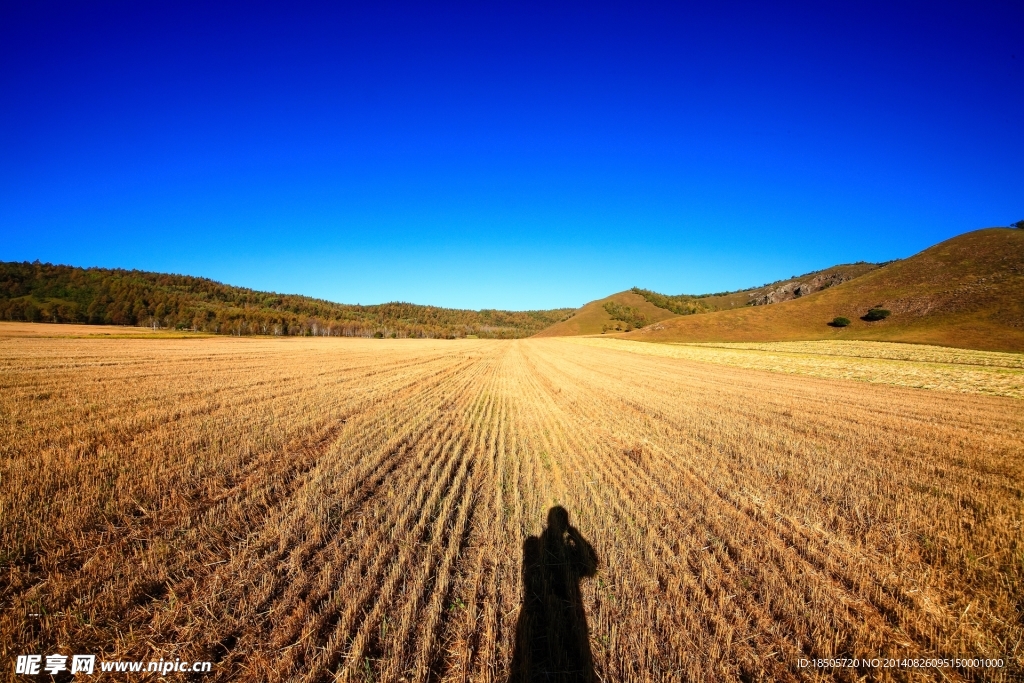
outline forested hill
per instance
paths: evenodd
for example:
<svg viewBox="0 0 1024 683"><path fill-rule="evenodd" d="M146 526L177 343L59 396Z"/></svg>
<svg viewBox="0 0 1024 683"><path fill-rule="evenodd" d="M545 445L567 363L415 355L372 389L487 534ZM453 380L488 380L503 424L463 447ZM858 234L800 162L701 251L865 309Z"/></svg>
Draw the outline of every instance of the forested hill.
<svg viewBox="0 0 1024 683"><path fill-rule="evenodd" d="M0 262L0 320L152 326L223 334L312 335L453 338L471 336L498 338L527 337L571 315L575 309L513 312L493 310L471 311L401 303L373 305L344 305L303 296L275 294L226 285L204 278L115 269L85 268L25 262Z"/></svg>

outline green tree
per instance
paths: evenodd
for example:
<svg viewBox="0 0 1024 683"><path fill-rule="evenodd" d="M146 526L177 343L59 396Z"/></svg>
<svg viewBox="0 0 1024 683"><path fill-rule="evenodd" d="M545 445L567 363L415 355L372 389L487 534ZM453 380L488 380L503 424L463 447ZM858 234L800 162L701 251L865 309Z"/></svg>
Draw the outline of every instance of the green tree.
<svg viewBox="0 0 1024 683"><path fill-rule="evenodd" d="M637 308L612 302L606 302L603 307L613 320L619 320L625 323L629 332L633 327L639 328L645 326L648 322L646 316Z"/></svg>
<svg viewBox="0 0 1024 683"><path fill-rule="evenodd" d="M230 286L202 278L115 269L86 269L32 262L0 262L0 318L14 320L33 319L62 322L80 321L95 324L152 324L154 318L164 327L184 326L224 334L302 334L311 330L311 323L333 336L370 336L379 329L403 337L449 338L473 335L484 338L512 338L529 336L576 313L574 308L536 311L461 310L394 302L372 306L338 304L308 297L261 292Z"/></svg>

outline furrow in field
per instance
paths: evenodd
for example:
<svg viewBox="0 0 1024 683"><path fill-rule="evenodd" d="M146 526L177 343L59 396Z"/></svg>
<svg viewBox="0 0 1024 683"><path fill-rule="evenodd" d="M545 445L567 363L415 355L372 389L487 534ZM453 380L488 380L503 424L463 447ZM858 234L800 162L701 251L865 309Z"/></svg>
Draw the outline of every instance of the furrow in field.
<svg viewBox="0 0 1024 683"><path fill-rule="evenodd" d="M570 414L564 413L556 406L542 406L545 414L561 418L553 421L548 429L558 441L554 443L548 443L544 446L562 455L573 479L578 472L589 472L588 477L599 477L604 486L594 487L592 482L577 489L596 493L596 498L585 496L571 496L579 500L577 512L582 519L592 519L599 537L605 525L612 525L614 534L620 536L624 532L634 537L628 545L633 546L648 539L644 538L646 525L643 520L636 524L636 509L631 510L622 502L629 499L613 493L623 478L623 473L612 471L605 462L610 453L587 453L592 447L592 437L582 441L572 435L587 433L589 437L594 435L593 422L583 421L590 426L588 431L581 430L582 424L573 424L580 407L577 403ZM602 581L614 585L616 572L641 576L648 571L665 570L664 566L647 564L629 554L617 553L609 557ZM629 623L629 619L621 612L614 621L620 625ZM605 672L611 676L632 675L630 671L613 671ZM544 397L538 394L531 402L544 404ZM612 603L617 602L610 589L606 594ZM625 472L624 477L634 476L637 472ZM602 602L599 598L596 603L601 612ZM559 396L568 387L563 386L558 391ZM617 605L611 604L611 610L616 610ZM643 619L654 615L642 615ZM575 462L577 455L581 459Z"/></svg>
<svg viewBox="0 0 1024 683"><path fill-rule="evenodd" d="M739 556L746 549L743 543L740 541L746 534L738 536L734 520L720 528L725 534L720 536L727 539L731 537L736 541L730 549L730 553ZM821 598L825 595L834 594L834 591L829 588L827 581L819 581L820 590L812 590L807 599L815 603L822 604L830 604L827 602L821 603ZM723 505L714 503L716 497L712 496L707 498L694 509L698 510L701 509L714 510L719 507L726 511L729 508L736 508L737 506L731 504ZM621 410L611 412L603 416L595 415L593 421L596 423L615 423L616 415L623 414ZM649 435L662 436L664 430L660 430L647 423L643 430L644 434ZM725 492L730 490L728 486L722 486L722 482L718 482L714 489L717 495L721 496ZM840 613L849 609L849 597L840 602L838 608ZM773 561L776 563L785 563L787 570L791 561L778 557ZM661 463L663 467L670 468L672 464L672 458ZM630 494L634 499L639 496L643 495L643 491L638 491ZM677 491L685 500L686 491L685 487ZM670 443L666 441L666 452L672 452ZM659 479L663 479L665 473L659 467ZM847 630L854 628L848 621L841 623L847 623ZM580 409L580 405L576 405L572 407L577 413ZM778 530L777 529L768 531L768 533L777 535ZM876 631L875 637L885 637L885 633L878 634ZM563 362L559 367L565 367L572 364ZM752 538L751 546L756 544L753 539L757 538L756 533ZM657 391L653 390L649 393L657 395ZM715 585L718 585L719 581L716 577ZM786 615L779 614L780 619ZM799 548L794 550L799 553ZM854 609L855 613L860 610ZM858 599L854 597L854 602ZM810 585L814 585L813 581ZM895 642L899 642L898 638Z"/></svg>
<svg viewBox="0 0 1024 683"><path fill-rule="evenodd" d="M410 597L399 607L401 616L392 639L392 647L382 646L385 663L379 670L382 680L396 680L400 677L421 679L437 670L436 653L438 646L435 637L455 608L451 595L450 580L457 554L466 548L470 527L470 520L481 493L476 452L483 421L488 414L493 403L493 387L495 375L492 369L484 385L474 388L475 395L471 406L465 413L466 420L460 423L460 432L465 439L458 445L460 451L460 471L456 476L457 486L449 489L450 495L441 507L432 537L439 539L428 547L440 551L439 545L444 544L445 548L442 557L435 553L423 560L421 573L407 593Z"/></svg>
<svg viewBox="0 0 1024 683"><path fill-rule="evenodd" d="M423 535L428 520L426 514L441 501L447 487L451 483L457 461L458 448L453 449L453 440L457 439L459 425L458 416L465 408L465 398L460 398L448 429L435 440L432 448L424 451L409 461L423 465L430 464L431 478L421 481L419 488L420 493L411 499L420 501L407 509L403 521L396 525L390 520L383 520L382 528L390 529L390 538L385 541L399 549L398 561L385 570L384 556L374 557L375 566L372 572L363 575L357 579L373 588L375 583L379 592L374 596L380 612L388 602L382 597L381 585L392 588L423 542ZM363 623L361 640L353 647L369 647L374 616L370 609L370 616L362 615L350 605L333 633L327 650L337 652L350 624L354 624L357 617ZM403 476L395 477L391 491L399 490L408 491L410 487ZM380 547L372 543L362 546L375 549ZM348 654L347 658L352 661L360 655ZM374 581L368 577L380 575L380 579ZM443 463L444 470L438 466Z"/></svg>
<svg viewBox="0 0 1024 683"><path fill-rule="evenodd" d="M762 566L757 563L752 563L749 554L744 553L745 549L756 547L759 534L748 529L741 536L749 542L723 543L709 547L712 556L716 556L718 567L713 571L714 579L711 584L717 592L724 591L733 595L742 594L728 580L729 575L735 572L732 565L737 564L753 566ZM737 531L736 524L741 521L732 514L731 505L723 507L715 503L715 495L707 495L690 507L695 515L702 511L714 511L727 514L720 522L714 517L708 517L706 512L702 524L710 524L711 538L728 539L727 529L734 538ZM639 489L634 486L623 495L623 500L634 500L639 496L656 492L665 493L665 489L641 468L631 473L635 480L644 480ZM621 448L598 459L603 463L611 464L616 460L622 460L616 455L623 452ZM673 462L669 459L658 465L658 472L664 479L665 468L672 468ZM710 489L705 481L700 481L699 485L706 489L706 494L721 494ZM785 561L782 557L775 557L769 566L776 566ZM683 486L680 494L687 495L693 486ZM594 422L600 422L602 418L594 415ZM850 600L843 607L850 609ZM764 622L763 612L758 621ZM683 473L693 475L687 468ZM641 514L641 510L635 509L635 514ZM602 416L606 423L609 416ZM598 403L594 408L603 408ZM762 529L764 533L772 529ZM762 576L761 581L768 580Z"/></svg>
<svg viewBox="0 0 1024 683"><path fill-rule="evenodd" d="M363 547L377 551L380 545L366 544L357 535L365 530L365 503L350 507L341 515L340 502L354 498L364 501L370 501L385 481L391 483L386 475L401 476L377 457L364 456L356 464L355 469L339 469L339 463L332 461L322 462L317 480L312 486L317 491L298 496L291 506L287 526L295 529L294 534L302 534L319 515L316 506L310 506L310 500L327 509L328 517L333 507L339 519L334 534L316 541L320 549L330 548L330 555L316 559L317 566L344 567L349 563L345 555ZM418 447L423 431L415 432L417 423L434 432L431 439L437 440L439 428L443 434L452 434L452 420L438 418L457 409L445 397L452 388L450 383L440 382L433 391L420 393L420 399L424 401L431 396L442 401L442 405L429 404L416 411L420 418L405 418L396 420L394 415L383 414L382 420L400 428L398 433L390 436L378 453L390 454L397 464L414 460L411 454ZM292 651L289 656L294 657L316 646L318 639L307 629L301 638L308 646ZM278 604L272 597L271 583L262 591L264 604ZM472 373L461 373L445 378L461 383L472 377ZM292 591L302 592L305 582L300 576L300 587L290 580L287 584ZM418 406L414 400L394 403L404 409ZM333 617L322 609L318 619L329 623ZM288 641L287 635L269 635L272 642ZM356 454L365 451L365 446L352 445ZM342 489L338 489L338 473L346 470L341 479ZM304 572L303 564L295 564L295 571ZM360 574L359 564L348 567ZM366 435L361 432L354 432L355 439ZM325 590L328 584L321 579L320 584ZM343 447L335 450L342 452L347 450ZM386 529L388 521L381 520ZM414 429L411 436L407 429ZM365 575L358 579L365 582ZM286 575L278 580L286 581Z"/></svg>
<svg viewBox="0 0 1024 683"><path fill-rule="evenodd" d="M808 535L806 527L798 535L790 535L788 530L794 527L783 515L773 514L771 520L761 513L760 520L772 528L772 532L779 536L818 568L845 586L847 590L860 593L893 626L914 632L914 628L899 621L898 612L920 613L920 606L913 606L909 611L900 606L912 601L902 602L903 597L894 592L903 590L884 580L886 564L875 554L865 556L867 549L859 543L846 543L844 548L842 537L829 539L831 543L827 546L819 545L820 532L815 535ZM714 489L725 501L747 514L756 514L763 511L749 504L748 496L736 494L757 483L757 477L748 471L743 476L743 480L723 487L720 481ZM865 580L864 568L877 568L881 577ZM926 641L922 642L918 633L918 647L925 652L932 644ZM872 581L885 585L881 593L873 593ZM746 431L751 434L757 434L757 427L753 426ZM837 539L842 550L837 552ZM886 596L891 594L895 599Z"/></svg>
<svg viewBox="0 0 1024 683"><path fill-rule="evenodd" d="M283 479L286 484L299 478L298 476L304 470L309 468L315 460L319 459L322 455L324 443L314 443L311 449L307 443L297 452L293 451L287 452L283 458L277 457L270 459L264 463L266 467L260 474L264 480L268 479L273 482L272 487L281 488L281 480ZM251 487L244 477L236 475L232 484L240 493L243 499L254 497L260 502L260 507L267 508L272 505L273 491L270 491L269 500L267 490L260 491L261 482L257 482ZM195 569L190 568L186 577L175 582L172 590L178 591L179 595L188 596L190 592L187 585L191 580L191 576L197 573ZM194 549L204 552L209 552L210 545L200 542L196 544L189 543L185 545L188 554L195 554ZM283 463L287 463L287 467L283 474L274 475L273 470L274 461ZM222 528L224 520L211 519L203 523L206 527ZM333 425L328 428L327 437L321 436L321 442L326 442L333 438L332 433L337 427ZM222 502L230 503L233 509L241 501L226 499L221 495ZM256 516L257 520L253 520L251 514L247 513L242 515L247 523L251 523L258 520L258 514ZM160 602L158 593L155 600L146 604L156 606ZM154 560L147 560L143 555L142 563L151 562ZM116 568L121 563L111 563L112 568ZM148 592L152 591L143 584L142 589ZM454 372L456 376L460 373L457 368ZM215 515L219 510L215 509L211 512ZM109 557L110 547L106 548ZM203 570L199 568L198 573L202 574ZM216 556L214 564L218 564ZM281 493L288 494L287 490ZM94 576L91 580L95 581ZM189 520L190 523L195 520ZM214 544L214 547L220 544ZM90 576L85 579L89 580ZM168 533L173 530L173 527ZM297 458L294 456L301 456ZM166 520L164 524L166 527Z"/></svg>
<svg viewBox="0 0 1024 683"><path fill-rule="evenodd" d="M642 468L631 467L632 463L623 463L620 455L622 448L601 454L596 454L588 460L610 467L617 464L620 472L611 474L610 478L617 481L617 486L626 489L620 500L637 500L644 496L652 498L656 492L663 491L657 481L647 476ZM717 567L710 568L713 579L709 582L705 576L705 584L716 593L736 591L730 597L743 592L737 590L730 583L728 576L736 571L732 568L736 563L733 558L745 565L743 555L744 548L738 545L722 547L725 552L717 553ZM643 517L642 507L634 506L631 514L637 516L641 527L646 528L650 523ZM591 415L591 422L598 424L606 424L614 417L610 415ZM705 501L693 508L695 513L701 510L715 509L719 506L709 505ZM722 527L718 524L713 524L712 536L725 538ZM735 536L736 530L735 525L738 520L734 519L726 525ZM586 414L581 405L575 405L575 412ZM630 485L629 481L644 481L641 486ZM655 542L656 547L660 545L664 555L667 550L662 543ZM661 584L665 583L665 577L658 577ZM607 406L595 405L595 409L607 408ZM764 622L764 617L762 613L757 621ZM627 519L630 515L623 511L623 517ZM714 519L706 519L704 523L712 523ZM743 627L750 624L732 624ZM707 575L707 566L703 573Z"/></svg>

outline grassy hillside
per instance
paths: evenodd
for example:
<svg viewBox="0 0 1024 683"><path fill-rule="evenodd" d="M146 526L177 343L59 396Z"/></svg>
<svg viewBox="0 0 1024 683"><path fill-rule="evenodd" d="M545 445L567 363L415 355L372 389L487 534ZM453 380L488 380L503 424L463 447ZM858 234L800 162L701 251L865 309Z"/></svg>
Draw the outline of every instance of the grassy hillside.
<svg viewBox="0 0 1024 683"><path fill-rule="evenodd" d="M914 256L867 272L856 279L792 300L766 306L758 306L674 318L626 335L637 340L670 342L769 341L840 339L900 341L989 350L1024 351L1024 234L1024 230L993 228L964 234L934 246ZM861 319L873 307L889 309L892 316L872 323ZM834 328L827 324L839 315L852 320L847 328Z"/></svg>
<svg viewBox="0 0 1024 683"><path fill-rule="evenodd" d="M655 305L681 315L685 315L731 309L751 305L764 304L801 297L811 293L860 276L877 268L878 264L861 262L853 264L843 264L755 287L729 292L698 295L665 295L638 288L631 289Z"/></svg>
<svg viewBox="0 0 1024 683"><path fill-rule="evenodd" d="M526 337L573 314L573 309L513 312L493 310L469 311L396 302L369 306L339 304L309 297L262 292L223 284L203 278L136 271L83 268L45 264L0 262L0 320L142 326L163 329L192 330L223 334L308 335L451 338L471 336L494 338Z"/></svg>
<svg viewBox="0 0 1024 683"><path fill-rule="evenodd" d="M602 333L635 328L639 323L650 324L674 317L675 313L654 305L638 294L632 291L624 291L587 304L576 311L572 316L541 331L535 336L542 337L570 336Z"/></svg>
<svg viewBox="0 0 1024 683"><path fill-rule="evenodd" d="M626 332L681 315L692 315L747 306L752 302L772 294L790 298L802 296L798 287L815 290L829 286L830 280L843 280L855 278L878 267L877 264L859 263L838 266L749 289L704 295L666 295L636 287L587 304L566 320L544 329L535 336L542 337L571 336Z"/></svg>

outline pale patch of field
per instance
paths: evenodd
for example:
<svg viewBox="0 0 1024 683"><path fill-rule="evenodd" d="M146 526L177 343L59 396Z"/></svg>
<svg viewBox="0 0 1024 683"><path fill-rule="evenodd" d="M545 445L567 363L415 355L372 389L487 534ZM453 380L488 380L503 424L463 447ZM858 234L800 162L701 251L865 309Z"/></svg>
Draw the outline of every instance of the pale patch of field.
<svg viewBox="0 0 1024 683"><path fill-rule="evenodd" d="M1024 398L1024 355L883 342L859 341L833 341L746 343L706 343L694 344L641 342L614 338L580 337L562 339L569 343L641 354L792 374L798 374L830 379L844 379L934 390Z"/></svg>
<svg viewBox="0 0 1024 683"><path fill-rule="evenodd" d="M808 341L753 343L703 343L687 344L694 346L805 354L885 359L960 365L972 365L1024 369L1024 354L985 351L915 344L872 341L822 340Z"/></svg>
<svg viewBox="0 0 1024 683"><path fill-rule="evenodd" d="M1017 399L840 382L620 351L622 342L549 340L198 339L194 340L0 338L0 653L19 653L83 652L109 659L213 660L206 682L580 682L581 665L592 664L595 681L646 683L689 681L1020 680L1024 669L1024 448L1024 418ZM1002 658L1002 669L822 670L798 666L801 658ZM573 541L544 547L548 571L537 575L525 561L556 504L568 511ZM596 552L596 567L571 561L570 546Z"/></svg>
<svg viewBox="0 0 1024 683"><path fill-rule="evenodd" d="M173 338L204 337L209 335L193 332L130 326L73 324L69 323L41 323L0 321L0 338L13 337L76 338L80 337L93 338Z"/></svg>

